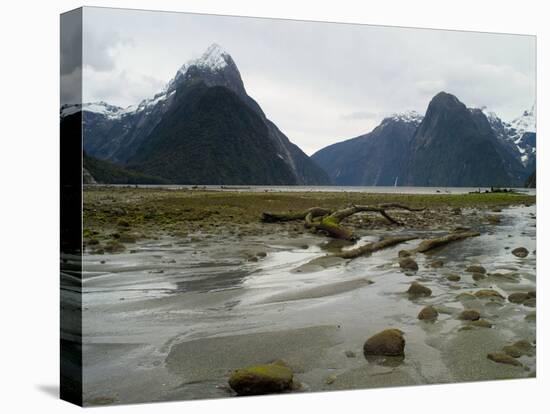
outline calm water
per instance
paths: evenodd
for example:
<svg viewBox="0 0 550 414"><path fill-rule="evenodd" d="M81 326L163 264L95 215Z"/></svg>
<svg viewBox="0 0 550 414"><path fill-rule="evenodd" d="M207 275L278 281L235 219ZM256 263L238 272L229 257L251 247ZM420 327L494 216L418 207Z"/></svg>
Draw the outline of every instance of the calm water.
<svg viewBox="0 0 550 414"><path fill-rule="evenodd" d="M407 194L466 194L470 192L489 191L491 187L414 187L400 186L396 187L378 186L255 186L203 185L199 186L185 185L138 185L139 188L160 188L177 190L192 189L203 189L211 191L275 192L355 192L376 193ZM514 188L515 191L525 194L536 195L536 189L522 188ZM126 185L110 185L114 187L134 187ZM92 188L95 185L87 185Z"/></svg>

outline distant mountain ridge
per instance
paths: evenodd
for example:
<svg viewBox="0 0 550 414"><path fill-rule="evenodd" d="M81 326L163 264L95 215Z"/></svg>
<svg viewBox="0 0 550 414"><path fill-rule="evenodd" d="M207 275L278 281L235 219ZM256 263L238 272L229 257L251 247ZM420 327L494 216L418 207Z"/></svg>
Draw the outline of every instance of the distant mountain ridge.
<svg viewBox="0 0 550 414"><path fill-rule="evenodd" d="M65 117L78 111L83 113L84 148L89 155L176 183L203 184L325 185L331 183L326 173L295 145L267 118L258 104L247 93L237 67L231 56L218 45L212 44L202 56L183 65L163 90L150 99L143 100L139 105L126 108L116 107L103 102L94 104L68 105L61 108L62 123ZM218 108L218 115L211 110L216 104L211 98L212 93L231 103L230 108ZM199 104L209 101L212 105L200 105L200 111L185 103L185 98L192 98ZM246 113L246 122L237 122L236 115ZM213 145L217 145L217 157L212 154ZM246 157L248 164L243 164L242 157ZM243 140L244 135L254 142ZM205 118L210 120L208 126L204 122ZM237 131L230 129L237 126Z"/></svg>
<svg viewBox="0 0 550 414"><path fill-rule="evenodd" d="M425 116L415 113L396 114L383 120L372 132L325 147L311 156L325 170L336 185L361 185L460 186L523 186L528 175L534 170L536 150L534 136L531 141L529 129L534 129L534 108L509 124L502 121L495 115L487 116L488 110L468 108L453 95L441 91L429 103Z"/></svg>

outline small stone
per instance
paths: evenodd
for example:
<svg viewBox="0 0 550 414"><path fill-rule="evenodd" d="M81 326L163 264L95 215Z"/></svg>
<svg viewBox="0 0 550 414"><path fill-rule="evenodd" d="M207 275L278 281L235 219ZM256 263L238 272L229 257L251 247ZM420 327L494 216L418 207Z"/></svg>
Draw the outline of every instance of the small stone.
<svg viewBox="0 0 550 414"><path fill-rule="evenodd" d="M501 294L496 291L492 289L483 289L475 292L474 294L477 298L482 299L487 299L485 298L494 299L504 299L504 298Z"/></svg>
<svg viewBox="0 0 550 414"><path fill-rule="evenodd" d="M524 319L529 322L536 322L536 311L535 311L527 314Z"/></svg>
<svg viewBox="0 0 550 414"><path fill-rule="evenodd" d="M398 253L398 257L402 258L407 257L409 257L413 254L410 251L406 250L400 250Z"/></svg>
<svg viewBox="0 0 550 414"><path fill-rule="evenodd" d="M411 296L430 296L432 293L431 289L415 281L413 282L412 282L407 291L410 297Z"/></svg>
<svg viewBox="0 0 550 414"><path fill-rule="evenodd" d="M441 260L435 260L430 263L430 267L435 268L440 268L444 266L444 262Z"/></svg>
<svg viewBox="0 0 550 414"><path fill-rule="evenodd" d="M460 313L458 318L461 320L474 321L476 321L480 319L480 314L478 311L471 309L467 309L469 310L465 310Z"/></svg>
<svg viewBox="0 0 550 414"><path fill-rule="evenodd" d="M466 272L473 273L479 273L484 274L486 273L486 269L483 266L479 265L471 265L466 268Z"/></svg>
<svg viewBox="0 0 550 414"><path fill-rule="evenodd" d="M488 215L486 218L489 223L495 225L501 223L501 219L499 216L495 215Z"/></svg>
<svg viewBox="0 0 550 414"><path fill-rule="evenodd" d="M417 316L419 320L431 321L435 321L438 317L438 313L436 309L432 306L427 306L422 309Z"/></svg>
<svg viewBox="0 0 550 414"><path fill-rule="evenodd" d="M404 356L405 340L403 336L403 332L398 329L387 329L380 332L369 338L365 343L363 349L365 356Z"/></svg>
<svg viewBox="0 0 550 414"><path fill-rule="evenodd" d="M352 350L348 350L346 351L345 352L345 356L349 358L355 358L356 356L355 352L351 351Z"/></svg>
<svg viewBox="0 0 550 414"><path fill-rule="evenodd" d="M454 282L457 282L461 280L461 278L460 276L455 274L452 274L447 276L447 280Z"/></svg>
<svg viewBox="0 0 550 414"><path fill-rule="evenodd" d="M536 307L536 298L530 298L523 302L523 304L524 306L529 307Z"/></svg>
<svg viewBox="0 0 550 414"><path fill-rule="evenodd" d="M476 296L471 293L467 292L463 292L457 295L457 300L462 301L468 301L475 300L476 298Z"/></svg>
<svg viewBox="0 0 550 414"><path fill-rule="evenodd" d="M480 273L472 273L472 279L475 281L477 281L485 279L487 277L484 274Z"/></svg>
<svg viewBox="0 0 550 414"><path fill-rule="evenodd" d="M512 346L517 349L523 354L521 355L533 356L534 354L534 347L529 341L525 340L520 340L516 342L512 345Z"/></svg>
<svg viewBox="0 0 550 414"><path fill-rule="evenodd" d="M334 375L332 375L330 376L325 379L325 383L328 385L329 385L335 382L336 378L336 376Z"/></svg>
<svg viewBox="0 0 550 414"><path fill-rule="evenodd" d="M477 319L479 320L472 321L471 320L470 325L477 327L486 328L492 328L493 324L488 321L484 319Z"/></svg>
<svg viewBox="0 0 550 414"><path fill-rule="evenodd" d="M501 363L511 365L518 366L522 366L522 364L514 358L504 353L500 352L495 352L497 353L488 353L487 358L497 363Z"/></svg>
<svg viewBox="0 0 550 414"><path fill-rule="evenodd" d="M508 301L513 303L520 304L525 302L529 297L527 293L523 292L515 292L517 293L513 293L508 296Z"/></svg>
<svg viewBox="0 0 550 414"><path fill-rule="evenodd" d="M514 358L518 358L522 356L522 352L516 347L512 345L507 345L502 348L502 351L506 354Z"/></svg>
<svg viewBox="0 0 550 414"><path fill-rule="evenodd" d="M406 270L412 271L416 271L418 270L418 266L417 262L413 259L409 257L406 257L399 260L399 265L401 269Z"/></svg>
<svg viewBox="0 0 550 414"><path fill-rule="evenodd" d="M525 258L529 253L529 252L526 248L522 247L518 247L520 248L514 248L516 249L512 250L512 254L513 254L517 257L521 258Z"/></svg>
<svg viewBox="0 0 550 414"><path fill-rule="evenodd" d="M256 256L260 258L265 258L267 255L267 253L265 252L258 252Z"/></svg>

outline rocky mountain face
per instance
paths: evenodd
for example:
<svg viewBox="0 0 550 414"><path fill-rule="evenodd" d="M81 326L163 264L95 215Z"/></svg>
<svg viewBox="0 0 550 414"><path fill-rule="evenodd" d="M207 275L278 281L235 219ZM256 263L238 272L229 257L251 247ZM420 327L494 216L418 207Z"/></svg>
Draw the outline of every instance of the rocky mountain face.
<svg viewBox="0 0 550 414"><path fill-rule="evenodd" d="M409 160L403 185L428 186L522 186L525 176L521 174L523 168L519 162L504 150L498 141L487 119L480 110L471 111L453 95L441 92L432 99L427 109L425 117L416 132L409 147Z"/></svg>
<svg viewBox="0 0 550 414"><path fill-rule="evenodd" d="M524 154L521 149L530 142L534 143L527 132L514 127L515 139L511 134L512 128L496 117L487 117L485 111L478 109L469 109L453 95L441 91L431 100L424 117L418 115L413 117L401 114L383 120L381 124L368 134L327 147L311 156L329 175L334 182L341 185L472 186L522 186L533 168L535 160L535 151L528 150L533 155L532 159L521 158Z"/></svg>
<svg viewBox="0 0 550 414"><path fill-rule="evenodd" d="M334 184L339 185L366 186L389 186L400 185L404 177L404 168L408 161L408 154L407 149L414 134L423 117L414 111L406 114L397 114L387 118L371 132L324 148L313 155L312 159L326 171Z"/></svg>
<svg viewBox="0 0 550 414"><path fill-rule="evenodd" d="M107 161L175 183L201 184L325 185L330 183L327 174L285 136L265 115L258 104L247 93L237 67L230 55L215 44L210 46L202 56L183 65L163 90L150 99L145 100L135 107L121 108L104 103L64 106L61 111L62 119L74 112L83 111L84 148L90 156ZM229 106L225 107L214 101L218 98Z"/></svg>

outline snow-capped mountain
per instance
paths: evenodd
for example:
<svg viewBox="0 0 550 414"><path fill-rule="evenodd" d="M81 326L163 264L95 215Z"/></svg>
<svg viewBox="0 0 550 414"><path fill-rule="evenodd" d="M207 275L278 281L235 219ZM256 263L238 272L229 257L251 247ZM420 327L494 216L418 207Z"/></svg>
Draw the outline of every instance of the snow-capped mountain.
<svg viewBox="0 0 550 414"><path fill-rule="evenodd" d="M521 115L510 122L504 121L493 112L488 110L486 107L481 108L483 112L486 116L496 136L503 141L516 152L516 156L520 159L523 165L530 170L533 169L536 156L536 105L534 104L530 110L525 110Z"/></svg>
<svg viewBox="0 0 550 414"><path fill-rule="evenodd" d="M325 147L312 155L312 159L328 173L334 184L343 185L390 186L399 185L404 176L403 170L408 158L408 148L416 130L422 121L423 116L413 110L401 113L395 113L383 119L380 124L369 133Z"/></svg>
<svg viewBox="0 0 550 414"><path fill-rule="evenodd" d="M198 140L196 145L188 148L188 153L197 149L209 139L214 140L217 147L228 144L224 140L234 135L231 129L237 125L241 134L232 138L244 146L250 146L241 139L247 136L261 141L265 139L266 154L249 152L250 163L257 171L256 177L250 174L254 170L249 168L248 181L238 178L238 184L328 184L329 180L325 172L314 163L278 129L276 125L267 118L256 101L247 94L238 69L232 57L217 44L212 44L199 58L191 60L180 67L174 76L160 92L134 106L121 108L102 102L79 105L67 105L61 108L61 120L82 110L84 149L90 156L128 166L138 170L148 164L150 170L144 172L170 180L177 176L178 182L186 182L185 172L191 164L184 153L176 156L177 149L182 150L190 141ZM192 101L198 105L215 96L232 104L230 108L221 107L217 118L211 108L219 106L217 102L212 102L198 113L187 104ZM198 170L211 175L202 177L194 171L189 171L195 183L215 183L203 181L216 178L216 165L197 165ZM272 168L281 172L276 177L269 174L262 175L261 166L269 165L272 159L254 160L254 155L260 158L270 157L269 148L277 159L282 160L283 164ZM154 147L161 141L159 134L177 134L170 137L173 148L167 148L168 142L163 142L163 150L169 150L161 155ZM231 184L236 170L228 161L227 171L219 171L224 184ZM250 125L242 125L233 111L252 111ZM191 136L187 136L189 131L197 125L203 126ZM200 159L210 162L204 154L197 154L193 160ZM257 125L256 131L248 130L251 124ZM199 139L208 130L210 134L203 137L203 142ZM154 165L148 160L156 156ZM184 165L168 165L183 162L187 159ZM209 124L203 123L206 117L210 119ZM242 104L248 109L237 109ZM215 88L222 88L215 91L206 91ZM264 182L254 181L258 179L268 180ZM227 120L235 120L233 125ZM225 158L217 164L222 165ZM183 125L188 122L187 130ZM173 114L179 112L179 118ZM238 157L238 151L232 155ZM227 154L219 154L224 158Z"/></svg>
<svg viewBox="0 0 550 414"><path fill-rule="evenodd" d="M516 121L517 127L513 127L485 109L469 109L453 95L442 92L433 97L424 116L414 111L390 115L369 133L325 147L311 157L329 174L335 184L341 185L394 186L402 185L425 186L485 186L489 185L512 186L522 186L533 166L523 165L520 161L524 147L527 133L519 129L519 125L528 125L528 120ZM523 137L516 144L512 136L512 132Z"/></svg>

